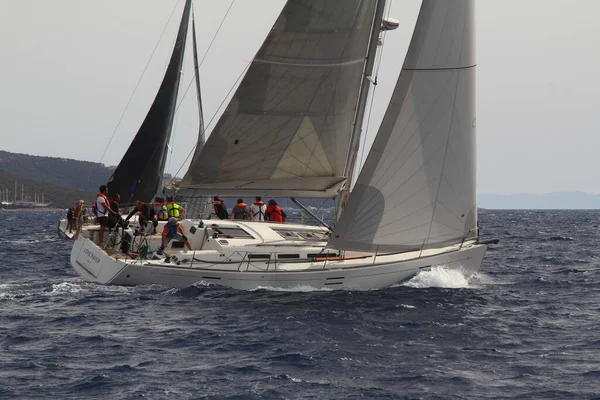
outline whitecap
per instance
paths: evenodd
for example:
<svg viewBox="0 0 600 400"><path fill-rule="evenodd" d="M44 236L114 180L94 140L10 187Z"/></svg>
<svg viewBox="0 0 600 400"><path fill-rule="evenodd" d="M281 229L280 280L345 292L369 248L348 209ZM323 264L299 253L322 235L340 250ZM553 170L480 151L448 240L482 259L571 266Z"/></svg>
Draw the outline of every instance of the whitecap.
<svg viewBox="0 0 600 400"><path fill-rule="evenodd" d="M55 284L52 284L52 289L50 295L62 294L66 293L69 294L80 293L85 289L84 284L80 282L66 281L68 282L63 282Z"/></svg>
<svg viewBox="0 0 600 400"><path fill-rule="evenodd" d="M420 271L417 275L408 281L402 284L402 286L417 288L439 287L440 288L466 288L470 287L469 282L469 277L464 274L462 270L454 269L450 269L443 266L435 266L428 270Z"/></svg>

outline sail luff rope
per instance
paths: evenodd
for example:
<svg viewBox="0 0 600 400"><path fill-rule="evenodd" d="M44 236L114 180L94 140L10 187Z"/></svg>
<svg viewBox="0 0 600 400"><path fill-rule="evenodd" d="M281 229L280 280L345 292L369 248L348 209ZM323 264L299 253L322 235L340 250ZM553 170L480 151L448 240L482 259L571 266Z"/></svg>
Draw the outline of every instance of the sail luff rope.
<svg viewBox="0 0 600 400"><path fill-rule="evenodd" d="M165 25L150 56L134 89L127 103L125 108L122 113L104 150L98 162L101 163L125 115L137 90L150 63L170 22L181 0L178 0L170 15L168 20Z"/></svg>

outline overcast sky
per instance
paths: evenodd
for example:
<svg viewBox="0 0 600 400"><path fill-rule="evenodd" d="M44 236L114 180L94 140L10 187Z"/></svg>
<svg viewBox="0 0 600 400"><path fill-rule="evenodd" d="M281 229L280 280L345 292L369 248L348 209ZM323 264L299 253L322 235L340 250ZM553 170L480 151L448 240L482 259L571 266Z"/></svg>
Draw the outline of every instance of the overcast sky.
<svg viewBox="0 0 600 400"><path fill-rule="evenodd" d="M79 159L113 165L118 163L142 121L161 81L175 36L183 4L181 0L0 0L0 149L12 152ZM477 0L478 100L478 192L483 193L542 193L573 190L600 193L600 147L600 55L600 0ZM260 45L284 4L283 0L236 0L201 67L201 75L205 115L208 123L219 107ZM393 0L391 15L401 21L401 28L386 35L372 116L368 131L370 137L375 134L401 67L421 0ZM197 115L193 86L181 103L173 135L173 151L166 170L182 176L187 166L185 161L197 137ZM202 59L232 0L194 0L199 34L199 54ZM188 58L184 72L182 95L192 78L193 68ZM124 115L111 142L111 137L125 109ZM139 81L138 87L127 110L127 105Z"/></svg>

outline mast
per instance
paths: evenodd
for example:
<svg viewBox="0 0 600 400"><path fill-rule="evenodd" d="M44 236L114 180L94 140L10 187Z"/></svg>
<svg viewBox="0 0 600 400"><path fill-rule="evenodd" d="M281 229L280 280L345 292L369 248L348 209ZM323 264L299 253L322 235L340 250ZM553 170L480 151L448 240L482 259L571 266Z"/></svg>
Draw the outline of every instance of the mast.
<svg viewBox="0 0 600 400"><path fill-rule="evenodd" d="M380 32L386 0L378 0L376 6L367 53L365 66L361 84L353 126L348 156L344 176L348 177L342 190L340 202L338 202L336 213L336 219L339 217L348 200L359 147L365 110L371 82L369 78L371 78L375 62L375 57L378 46ZM376 81L372 84L376 85Z"/></svg>
<svg viewBox="0 0 600 400"><path fill-rule="evenodd" d="M201 150L205 142L205 129L204 122L202 101L200 81L199 74L199 68L197 46L196 32L195 21L195 17L192 12L192 30L193 50L194 70L195 76L197 97L199 117L199 130L198 141L195 153L196 154Z"/></svg>
<svg viewBox="0 0 600 400"><path fill-rule="evenodd" d="M180 81L191 10L191 0L186 0L176 40L169 63L159 90L147 115L130 146L108 182L109 195L119 193L121 197L121 204L131 204L134 200L150 201L156 193L162 182L167 154L167 149L172 129Z"/></svg>
<svg viewBox="0 0 600 400"><path fill-rule="evenodd" d="M198 103L199 129L198 137L192 160L192 162L195 160L202 150L206 141L201 90L199 71L199 66L197 46L197 42L195 22L195 15L192 10L192 31L193 49L194 75L196 84L197 102ZM187 204L186 209L189 209L189 215L197 215L195 216L210 218L210 197L206 196L197 197L194 192L194 194L186 198Z"/></svg>

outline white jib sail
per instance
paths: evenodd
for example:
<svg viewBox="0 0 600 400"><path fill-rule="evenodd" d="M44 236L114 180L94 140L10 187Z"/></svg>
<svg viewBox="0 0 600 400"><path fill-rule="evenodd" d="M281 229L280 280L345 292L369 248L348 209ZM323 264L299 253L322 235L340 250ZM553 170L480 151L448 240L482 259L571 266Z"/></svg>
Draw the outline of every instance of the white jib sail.
<svg viewBox="0 0 600 400"><path fill-rule="evenodd" d="M330 247L349 250L394 252L436 247L458 242L477 235L475 111L475 47L474 0L424 0L405 62L383 121L355 186L330 239Z"/></svg>

